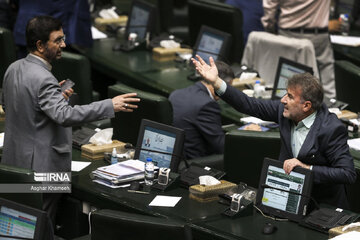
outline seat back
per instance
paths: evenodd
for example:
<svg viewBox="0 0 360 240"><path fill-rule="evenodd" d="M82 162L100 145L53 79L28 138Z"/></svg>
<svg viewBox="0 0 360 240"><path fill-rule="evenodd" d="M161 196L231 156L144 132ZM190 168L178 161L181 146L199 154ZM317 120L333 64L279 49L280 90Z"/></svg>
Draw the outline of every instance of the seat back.
<svg viewBox="0 0 360 240"><path fill-rule="evenodd" d="M3 164L0 164L0 184L8 184L9 188L9 191L13 190L12 184L32 184L36 183L34 179L34 172L30 169L21 168L7 165ZM0 193L0 197L19 203L32 207L42 209L42 193ZM25 186L24 189L25 191Z"/></svg>
<svg viewBox="0 0 360 240"><path fill-rule="evenodd" d="M311 41L307 39L290 38L265 32L258 32L254 31L249 34L249 37L246 45L241 63L259 72L261 78L265 80L265 84L272 87L274 83L279 57L283 57L290 60L312 67L315 76L319 79L319 73L316 60L315 50Z"/></svg>
<svg viewBox="0 0 360 240"><path fill-rule="evenodd" d="M280 136L279 132L267 132L245 131L234 130L226 134L225 138L224 161L224 170L226 173L225 179L236 183L243 182L253 187L257 188L258 186L264 157L278 159L280 150Z"/></svg>
<svg viewBox="0 0 360 240"><path fill-rule="evenodd" d="M141 101L137 104L139 109L135 109L133 113L120 112L116 113L114 118L110 119L114 130L113 137L124 142L130 142L135 146L137 142L137 139L142 118L143 119L147 119L169 125L173 124L172 123L172 107L170 101L165 97L155 94L139 90L120 83L108 88L108 96L112 98L118 95L127 93L136 92Z"/></svg>
<svg viewBox="0 0 360 240"><path fill-rule="evenodd" d="M357 96L358 92L357 92L360 87L360 68L352 63L347 61L335 61L335 81L337 97L338 100L345 102L349 104L349 110L356 112L360 112L360 102Z"/></svg>
<svg viewBox="0 0 360 240"><path fill-rule="evenodd" d="M112 239L135 240L151 239L164 240L170 239L175 240L191 240L192 238L190 228L184 223L178 222L174 220L157 217L111 210L103 209L104 210L95 211L91 216L91 239L94 240Z"/></svg>
<svg viewBox="0 0 360 240"><path fill-rule="evenodd" d="M60 81L70 78L76 84L73 88L77 95L78 99L77 104L90 104L93 100L92 93L93 87L92 89L91 73L90 62L85 56L78 54L67 52L62 52L62 58L52 63L53 67L52 72L56 78Z"/></svg>
<svg viewBox="0 0 360 240"><path fill-rule="evenodd" d="M16 60L16 49L15 44L12 33L11 31L5 28L0 27L0 51L1 55L0 60L0 88L2 88L2 84L4 75L9 65Z"/></svg>
<svg viewBox="0 0 360 240"><path fill-rule="evenodd" d="M221 31L229 33L232 37L232 41L231 54L228 60L230 63L235 62L240 62L243 52L243 36L242 32L243 18L241 10L230 5L223 3L215 1L207 0L189 0L188 3L189 29L190 46L194 46L195 42L200 30L201 26L204 25L217 29Z"/></svg>

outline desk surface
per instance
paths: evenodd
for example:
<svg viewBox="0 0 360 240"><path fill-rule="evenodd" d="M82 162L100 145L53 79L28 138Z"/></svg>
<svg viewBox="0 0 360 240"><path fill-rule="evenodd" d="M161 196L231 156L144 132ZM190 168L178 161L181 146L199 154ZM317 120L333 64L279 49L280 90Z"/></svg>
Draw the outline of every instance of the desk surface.
<svg viewBox="0 0 360 240"><path fill-rule="evenodd" d="M73 175L72 188L72 196L80 200L86 201L95 206L102 208L115 209L171 218L183 221L189 223L193 229L196 236L200 239L287 239L291 236L293 240L300 239L327 239L327 235L308 229L299 226L295 223L291 222L278 222L274 223L278 228L277 232L271 235L265 236L261 232L264 223L271 221L262 217L259 213L254 212L248 216L233 219L222 216L221 213L228 207L215 201L206 203L199 202L190 198L188 190L183 188L176 188L165 193L152 190L148 195L144 194L128 193L126 189L112 189L92 182L88 174L96 168L105 164L102 160L93 162L93 163L79 173ZM148 205L156 195L181 196L182 198L174 208L158 207L150 207ZM79 151L74 151L74 160L80 160L80 156Z"/></svg>

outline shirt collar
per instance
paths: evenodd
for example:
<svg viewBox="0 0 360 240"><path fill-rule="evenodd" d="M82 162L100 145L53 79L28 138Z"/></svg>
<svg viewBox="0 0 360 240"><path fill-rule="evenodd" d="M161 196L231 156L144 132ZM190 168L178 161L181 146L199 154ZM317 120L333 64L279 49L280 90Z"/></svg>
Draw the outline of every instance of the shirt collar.
<svg viewBox="0 0 360 240"><path fill-rule="evenodd" d="M52 69L52 68L51 64L44 59L32 53L30 53L30 55L38 59L44 63L47 67L49 70L50 72Z"/></svg>
<svg viewBox="0 0 360 240"><path fill-rule="evenodd" d="M309 129L313 124L315 120L317 112L318 111L315 111L300 122L299 123L297 126L297 129L299 126L299 128L303 126L304 126Z"/></svg>
<svg viewBox="0 0 360 240"><path fill-rule="evenodd" d="M214 100L215 100L210 90L206 87L206 88L208 92L210 97Z"/></svg>

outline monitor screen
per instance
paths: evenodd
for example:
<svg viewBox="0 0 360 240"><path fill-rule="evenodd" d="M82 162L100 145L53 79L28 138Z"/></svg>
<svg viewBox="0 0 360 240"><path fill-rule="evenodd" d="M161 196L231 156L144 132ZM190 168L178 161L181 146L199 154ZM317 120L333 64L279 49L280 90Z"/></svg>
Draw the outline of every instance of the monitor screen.
<svg viewBox="0 0 360 240"><path fill-rule="evenodd" d="M312 74L313 74L313 72L312 68L302 64L280 57L279 60L276 74L274 84L272 95L272 99L281 99L287 92L286 87L287 89L287 83L288 79L292 77L293 75L308 72Z"/></svg>
<svg viewBox="0 0 360 240"><path fill-rule="evenodd" d="M196 43L194 47L194 56L197 54L202 58L208 63L209 58L211 55L216 62L217 59L222 60L227 59L229 54L229 49L231 42L231 36L227 33L205 26L202 26L197 39Z"/></svg>
<svg viewBox="0 0 360 240"><path fill-rule="evenodd" d="M126 30L127 36L131 33L136 33L138 38L136 39L141 40L145 39L146 35L146 33L150 31L151 24L152 20L152 16L153 10L155 7L147 3L146 3L139 1L133 1L133 3L130 12Z"/></svg>
<svg viewBox="0 0 360 240"><path fill-rule="evenodd" d="M156 166L161 167L171 168L171 170L176 172L178 167L179 162L182 154L184 142L184 131L180 129L174 127L159 123L144 119L143 119L141 123L135 154L135 158L145 162L147 157L151 157L153 161Z"/></svg>
<svg viewBox="0 0 360 240"><path fill-rule="evenodd" d="M348 14L350 18L351 16L355 0L338 0L336 6L336 13L337 15L344 14Z"/></svg>
<svg viewBox="0 0 360 240"><path fill-rule="evenodd" d="M40 239L40 234L45 235L43 229L46 219L46 212L36 209L4 199L0 198L0 236L4 236L15 237L26 239ZM0 237L0 239L8 239L6 238Z"/></svg>
<svg viewBox="0 0 360 240"><path fill-rule="evenodd" d="M283 162L266 158L265 157L261 176L257 199L257 205L269 214L278 217L286 218L292 220L299 220L306 214L309 197L311 194L311 190L312 180L311 171L303 168L295 168L288 176L283 169Z"/></svg>

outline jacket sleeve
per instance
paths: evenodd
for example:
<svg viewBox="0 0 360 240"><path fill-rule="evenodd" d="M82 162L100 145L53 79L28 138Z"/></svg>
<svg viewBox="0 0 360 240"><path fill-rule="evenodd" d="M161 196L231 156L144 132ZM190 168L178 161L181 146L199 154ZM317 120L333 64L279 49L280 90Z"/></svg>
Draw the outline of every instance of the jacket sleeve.
<svg viewBox="0 0 360 240"><path fill-rule="evenodd" d="M210 148L211 147L215 153L223 153L224 149L224 141L225 135L221 125L221 115L219 105L214 101L212 101L202 107L197 116L197 126L200 132Z"/></svg>
<svg viewBox="0 0 360 240"><path fill-rule="evenodd" d="M355 182L356 178L356 173L353 160L349 152L349 148L347 142L348 135L346 129L342 126L337 126L329 135L328 139L324 141L328 143L324 146L326 149L323 155L326 159L327 165L314 165L312 169L314 173L314 183L336 183L351 184Z"/></svg>
<svg viewBox="0 0 360 240"><path fill-rule="evenodd" d="M68 104L61 92L61 88L55 78L48 77L44 81L41 86L38 93L38 99L40 108L47 116L58 124L66 127L81 123L93 121L108 118L114 117L114 112L113 105L111 99L96 102L86 105L76 105L73 107Z"/></svg>
<svg viewBox="0 0 360 240"><path fill-rule="evenodd" d="M278 123L279 119L279 114L282 114L283 108L281 102L278 100L271 100L257 99L252 97L248 97L248 96L237 89L227 84L226 92L220 97L238 111L245 114L259 118L266 121L272 121Z"/></svg>

